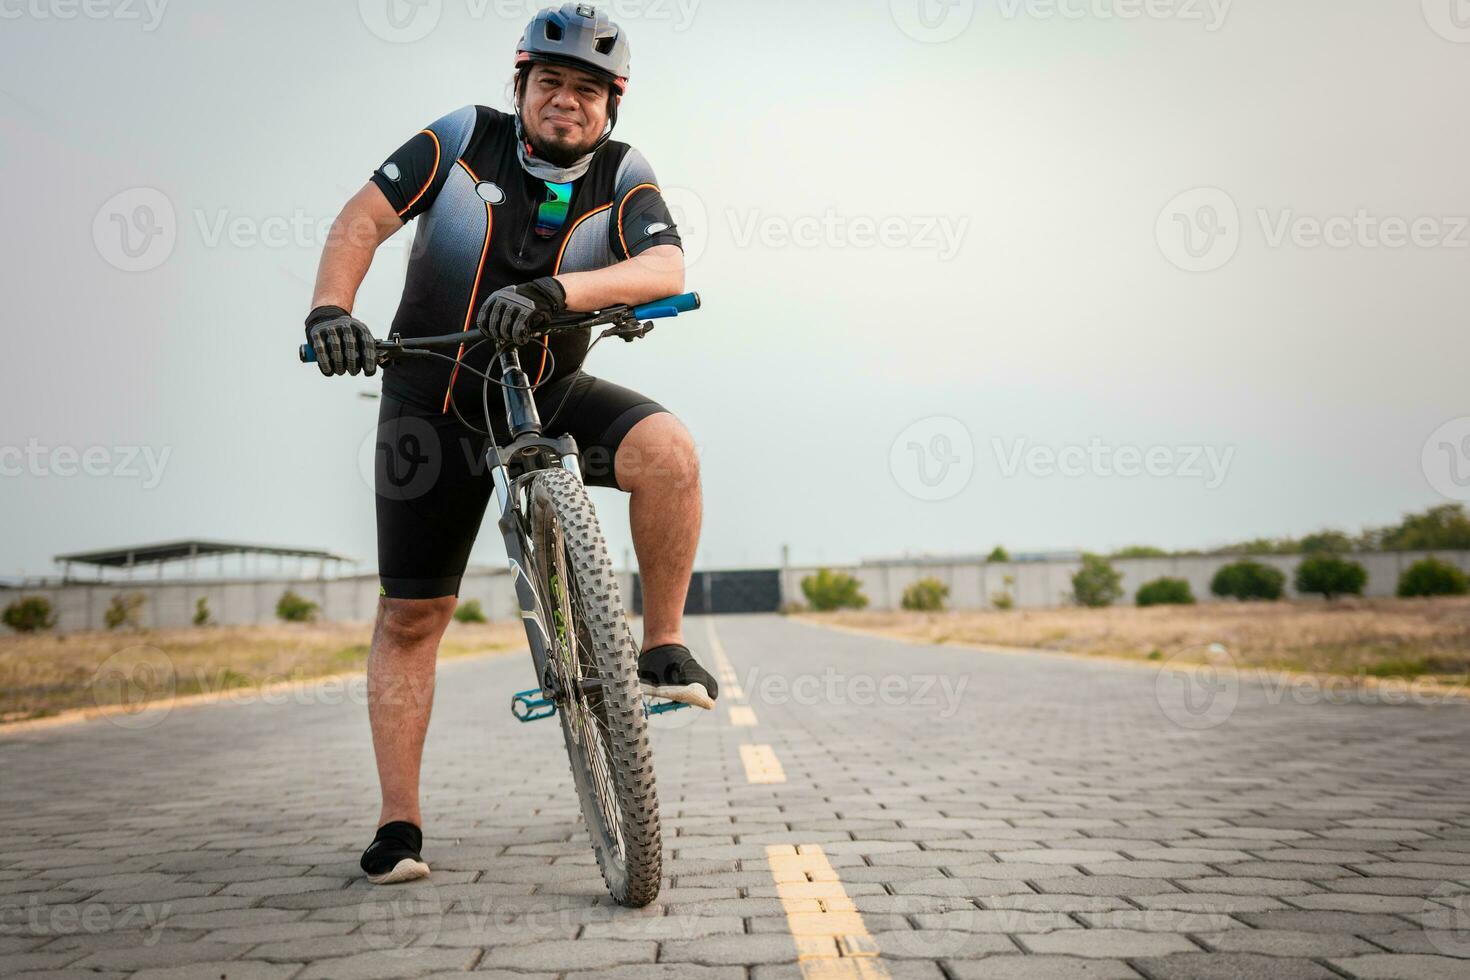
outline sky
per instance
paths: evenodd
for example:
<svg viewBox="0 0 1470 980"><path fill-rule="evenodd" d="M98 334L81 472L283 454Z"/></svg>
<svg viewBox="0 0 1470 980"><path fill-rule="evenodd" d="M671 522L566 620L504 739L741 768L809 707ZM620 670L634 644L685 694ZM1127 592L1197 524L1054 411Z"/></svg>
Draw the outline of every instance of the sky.
<svg viewBox="0 0 1470 980"><path fill-rule="evenodd" d="M706 304L635 344L600 345L585 369L654 397L685 421L700 448L705 506L700 568L761 566L851 562L888 556L1158 545L1197 548L1245 538L1389 524L1406 512L1470 497L1469 181L1470 136L1458 104L1470 85L1470 14L1458 0L1386 4L1378 0L866 0L838 4L735 0L624 0L606 5L632 38L633 74L616 133L650 159L685 237L689 282ZM295 359L325 226L389 151L443 113L470 102L505 108L514 42L536 4L519 0L87 0L0 0L0 199L11 228L0 240L5 348L0 412L0 576L51 574L54 554L191 536L329 549L375 567L373 499L361 462L376 420L375 379L325 379ZM402 287L408 228L381 249L354 312L384 334ZM617 563L630 543L624 494L592 490ZM503 546L490 526L471 561L499 565Z"/></svg>

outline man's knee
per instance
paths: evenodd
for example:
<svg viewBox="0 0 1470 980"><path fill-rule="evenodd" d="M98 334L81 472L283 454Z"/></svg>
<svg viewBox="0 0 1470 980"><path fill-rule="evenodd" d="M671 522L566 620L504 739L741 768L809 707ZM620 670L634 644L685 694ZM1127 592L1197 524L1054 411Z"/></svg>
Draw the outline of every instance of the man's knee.
<svg viewBox="0 0 1470 980"><path fill-rule="evenodd" d="M408 647L439 639L451 618L457 603L454 596L432 599L399 599L380 596L375 633L375 645L396 648Z"/></svg>
<svg viewBox="0 0 1470 980"><path fill-rule="evenodd" d="M616 478L620 488L629 491L654 484L667 487L697 487L699 479L698 451L692 436L680 420L670 413L662 412L644 418L632 428L619 446L616 458Z"/></svg>

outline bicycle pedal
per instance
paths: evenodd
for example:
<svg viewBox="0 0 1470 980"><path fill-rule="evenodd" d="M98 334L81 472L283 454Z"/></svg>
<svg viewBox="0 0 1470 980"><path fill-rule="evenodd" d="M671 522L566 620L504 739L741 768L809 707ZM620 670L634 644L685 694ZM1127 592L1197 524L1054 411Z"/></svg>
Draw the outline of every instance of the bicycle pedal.
<svg viewBox="0 0 1470 980"><path fill-rule="evenodd" d="M512 694L512 714L521 722L529 722L555 716L557 709L556 703L544 697L544 692L538 688Z"/></svg>
<svg viewBox="0 0 1470 980"><path fill-rule="evenodd" d="M660 714L691 707L689 704L668 700L655 700L644 696L643 705L645 717Z"/></svg>

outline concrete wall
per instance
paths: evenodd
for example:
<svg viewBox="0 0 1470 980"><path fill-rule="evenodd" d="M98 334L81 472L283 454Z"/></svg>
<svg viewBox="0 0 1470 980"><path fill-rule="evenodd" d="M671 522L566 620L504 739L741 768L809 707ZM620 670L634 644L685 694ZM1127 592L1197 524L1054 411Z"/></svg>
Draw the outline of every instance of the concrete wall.
<svg viewBox="0 0 1470 980"><path fill-rule="evenodd" d="M114 596L137 592L147 597L139 615L143 628L173 628L191 626L198 598L207 598L212 622L223 625L249 625L276 623L276 603L286 588L321 606L321 620L337 622L368 622L374 618L379 588L376 575L329 579L275 579L179 581L60 585L0 590L0 608L21 596L43 596L51 602L59 633L105 628L104 615ZM478 599L487 617L494 619L511 619L519 617L508 570L475 570L464 576L461 599ZM625 602L632 597L631 576L618 575ZM0 625L0 634L11 632Z"/></svg>
<svg viewBox="0 0 1470 980"><path fill-rule="evenodd" d="M60 633L104 628L103 617L114 595L141 591L147 598L140 614L145 628L189 627L198 597L207 597L213 622L228 625L276 623L275 604L287 587L321 606L324 621L364 622L373 619L378 592L377 576L357 576L332 579L258 579L52 585L37 588L0 590L0 606L24 595L43 595L51 601ZM992 596L1009 590L1018 608L1046 608L1070 603L1071 577L1080 567L1078 560L1010 563L957 563L901 562L831 567L857 576L873 610L899 609L904 589L923 577L936 577L950 586L949 608L970 610L992 608ZM1218 568L1239 558L1228 556L1117 560L1113 563L1123 575L1124 604L1131 604L1138 586L1160 577L1185 578L1200 602L1215 601L1208 586ZM1393 596L1401 571L1429 553L1470 573L1470 552L1393 552L1350 555L1364 566L1369 575L1365 595ZM461 599L478 599L488 618L507 619L519 616L508 570L472 570L463 580ZM782 572L782 601L803 601L800 579L818 570L814 567L791 567ZM1290 582L1301 556L1263 556L1252 559L1279 568L1287 575L1287 596L1296 597ZM631 604L633 592L631 575L618 574L624 604Z"/></svg>
<svg viewBox="0 0 1470 980"><path fill-rule="evenodd" d="M1081 567L1080 561L1045 561L1017 563L940 563L898 562L843 567L839 569L857 577L872 609L890 610L899 608L904 589L920 579L933 576L950 587L949 607L956 609L991 609L991 596L1008 590L1018 608L1042 608L1070 604L1071 578ZM1138 587L1161 576L1187 579L1198 602L1217 601L1208 588L1218 568L1240 559L1236 556L1192 556L1168 558L1115 560L1113 564L1121 574L1125 596L1121 603L1132 604ZM1470 552L1372 552L1347 556L1363 565L1369 575L1364 595L1381 597L1394 596L1401 571L1429 554L1470 573ZM816 571L816 566L787 568L783 573L783 595L787 601L803 601L800 579ZM1291 581L1302 556L1252 556L1252 560L1279 568L1287 577L1287 597L1296 598ZM1009 576L1014 580L1008 588L1005 579Z"/></svg>

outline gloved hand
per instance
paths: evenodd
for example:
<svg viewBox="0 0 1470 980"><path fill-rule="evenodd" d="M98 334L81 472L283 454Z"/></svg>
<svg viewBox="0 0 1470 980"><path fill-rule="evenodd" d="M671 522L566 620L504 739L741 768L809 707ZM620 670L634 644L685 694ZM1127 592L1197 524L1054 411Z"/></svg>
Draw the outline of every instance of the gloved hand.
<svg viewBox="0 0 1470 980"><path fill-rule="evenodd" d="M305 322L308 341L315 351L317 364L324 376L347 374L373 376L377 369L375 340L367 327L340 307L324 306L312 310Z"/></svg>
<svg viewBox="0 0 1470 980"><path fill-rule="evenodd" d="M518 346L528 343L535 332L545 326L552 316L565 310L565 290L554 277L543 277L533 281L499 289L490 295L482 305L476 316L476 327L499 347Z"/></svg>

